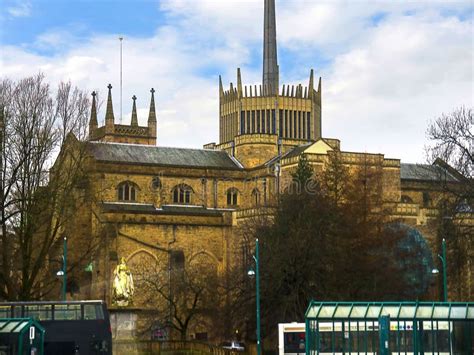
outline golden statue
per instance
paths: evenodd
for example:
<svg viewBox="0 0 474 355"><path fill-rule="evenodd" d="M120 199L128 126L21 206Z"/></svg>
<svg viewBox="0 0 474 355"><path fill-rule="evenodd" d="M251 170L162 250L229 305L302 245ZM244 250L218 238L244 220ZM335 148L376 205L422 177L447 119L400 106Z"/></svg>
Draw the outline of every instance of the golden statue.
<svg viewBox="0 0 474 355"><path fill-rule="evenodd" d="M134 291L133 279L130 270L126 264L125 258L123 256L120 263L116 267L114 271L113 292L113 303L119 306L129 306L132 302L132 298Z"/></svg>

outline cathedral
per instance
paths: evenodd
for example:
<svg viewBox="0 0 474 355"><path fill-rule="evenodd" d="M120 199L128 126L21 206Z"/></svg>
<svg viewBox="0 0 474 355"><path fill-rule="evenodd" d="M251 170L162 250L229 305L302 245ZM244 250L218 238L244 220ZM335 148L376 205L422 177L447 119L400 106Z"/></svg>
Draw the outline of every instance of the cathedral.
<svg viewBox="0 0 474 355"><path fill-rule="evenodd" d="M322 128L322 81L310 69L307 85L287 85L280 83L277 50L275 0L265 0L264 13L263 70L261 85L243 85L241 71L237 68L237 81L226 89L219 76L219 142L206 144L200 149L159 147L159 117L156 113L154 89L150 90L150 102L147 126L139 126L134 96L130 124L117 124L114 117L111 85L109 84L104 126L98 126L96 97L93 93L87 145L88 203L78 211L82 226L73 232L78 237L100 242L100 249L85 264L90 264L88 275L76 275L79 290L72 297L82 299L102 299L112 306L114 270L123 258L135 280L135 294L132 308L140 311L157 308L144 295L140 276L152 270L164 279L171 278L173 270L191 265L205 265L207 271L222 275L242 259L243 238L241 228L246 220L262 215L271 215L280 195L292 180L291 174L295 169L301 156L305 156L316 172L324 170L331 153L339 152L343 163L351 168L364 163L381 172L383 202L394 206L393 217L418 229L431 244L434 240L434 232L428 227L436 215L436 200L439 196L433 184L441 175L448 181L457 182L461 176L441 161L433 165L404 164L398 159L388 159L381 153L346 152L338 139L325 137ZM204 325L196 324L190 332L189 338L204 339L212 336Z"/></svg>

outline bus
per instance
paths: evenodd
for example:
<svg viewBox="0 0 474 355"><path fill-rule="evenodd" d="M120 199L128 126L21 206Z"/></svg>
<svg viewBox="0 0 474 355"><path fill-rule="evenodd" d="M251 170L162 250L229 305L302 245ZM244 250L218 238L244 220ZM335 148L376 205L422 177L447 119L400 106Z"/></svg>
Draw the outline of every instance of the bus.
<svg viewBox="0 0 474 355"><path fill-rule="evenodd" d="M108 310L105 302L100 300L92 301L55 301L13 302L0 302L0 319L19 318L35 318L45 330L44 353L50 355L79 354L84 355L89 354L112 355L112 336Z"/></svg>
<svg viewBox="0 0 474 355"><path fill-rule="evenodd" d="M300 323L295 322L291 323L282 323L278 324L278 335L279 351L279 355L301 355L305 354L305 323Z"/></svg>

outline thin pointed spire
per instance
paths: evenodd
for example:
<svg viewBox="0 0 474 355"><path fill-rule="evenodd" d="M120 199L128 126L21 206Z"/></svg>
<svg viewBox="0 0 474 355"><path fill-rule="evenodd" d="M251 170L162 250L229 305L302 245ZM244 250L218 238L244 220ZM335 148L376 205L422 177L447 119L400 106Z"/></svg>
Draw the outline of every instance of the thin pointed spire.
<svg viewBox="0 0 474 355"><path fill-rule="evenodd" d="M224 92L223 87L221 75L219 75L219 95L220 97L224 96Z"/></svg>
<svg viewBox="0 0 474 355"><path fill-rule="evenodd" d="M108 89L108 96L106 109L106 113L105 117L106 123L108 122L113 124L114 122L114 117L112 100L112 96L111 92L112 86L110 83L107 87Z"/></svg>
<svg viewBox="0 0 474 355"><path fill-rule="evenodd" d="M153 87L150 91L151 93L150 109L149 114L148 121L148 125L150 125L150 123L156 123L156 117L155 104L154 95L155 91Z"/></svg>
<svg viewBox="0 0 474 355"><path fill-rule="evenodd" d="M132 98L133 102L132 111L131 126L138 126L138 122L136 106L136 99L137 99L135 95L134 94Z"/></svg>
<svg viewBox="0 0 474 355"><path fill-rule="evenodd" d="M264 7L264 37L263 60L263 85L268 87L272 91L267 94L272 95L278 94L279 82L279 70L277 58L276 26L275 5L275 0L265 0Z"/></svg>
<svg viewBox="0 0 474 355"><path fill-rule="evenodd" d="M322 84L321 81L321 77L319 77L318 88L318 92L321 93Z"/></svg>
<svg viewBox="0 0 474 355"><path fill-rule="evenodd" d="M91 135L93 130L98 128L97 112L96 99L96 95L97 95L95 91L93 91L91 95L92 95L92 99L91 112L89 124L89 134Z"/></svg>
<svg viewBox="0 0 474 355"><path fill-rule="evenodd" d="M311 98L313 97L314 87L314 72L312 68L310 71L310 76L308 90L308 94L309 98Z"/></svg>
<svg viewBox="0 0 474 355"><path fill-rule="evenodd" d="M241 97L242 97L242 85L241 72L240 68L237 68L237 84L238 96Z"/></svg>

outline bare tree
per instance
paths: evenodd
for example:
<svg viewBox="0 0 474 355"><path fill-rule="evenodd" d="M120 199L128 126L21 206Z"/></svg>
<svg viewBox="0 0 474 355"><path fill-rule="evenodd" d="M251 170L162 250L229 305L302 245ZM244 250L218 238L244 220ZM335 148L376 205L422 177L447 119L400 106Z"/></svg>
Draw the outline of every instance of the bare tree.
<svg viewBox="0 0 474 355"><path fill-rule="evenodd" d="M450 298L462 300L472 300L474 296L474 285L472 281L474 277L474 226L472 222L474 210L474 121L473 108L467 108L463 106L448 114L443 114L431 122L427 130L427 136L430 142L426 149L428 161L436 164L439 168L439 176L437 190L442 194L438 206L438 236L437 245L440 249L442 239L446 238L448 249L448 286Z"/></svg>
<svg viewBox="0 0 474 355"><path fill-rule="evenodd" d="M467 108L463 106L448 114L443 114L430 123L427 132L427 136L430 141L430 145L426 149L428 158L432 162L439 157L449 164L466 177L472 179L474 176L474 121L473 108Z"/></svg>
<svg viewBox="0 0 474 355"><path fill-rule="evenodd" d="M55 265L50 262L59 259L63 236L68 236L68 228L75 228L80 216L76 213L84 198L83 190L86 177L83 170L86 146L74 136L85 137L85 119L89 102L84 93L72 87L70 83L60 83L56 99L52 98L51 91L42 74L14 82L5 78L0 84L0 106L3 117L3 146L1 152L2 171L1 188L1 221L2 232L0 242L0 299L35 299L45 297L52 291L57 283L51 282L56 274L52 271L60 269L60 263ZM81 258L74 258L67 269L71 271ZM84 241L83 248L88 249L92 244ZM53 166L52 160L61 151Z"/></svg>
<svg viewBox="0 0 474 355"><path fill-rule="evenodd" d="M59 131L61 138L61 142L64 143L67 135L72 132L79 140L84 140L87 136L87 131L90 108L90 103L87 94L76 87L73 88L70 81L66 83L62 82L59 85L56 97L56 120L59 125Z"/></svg>

